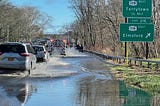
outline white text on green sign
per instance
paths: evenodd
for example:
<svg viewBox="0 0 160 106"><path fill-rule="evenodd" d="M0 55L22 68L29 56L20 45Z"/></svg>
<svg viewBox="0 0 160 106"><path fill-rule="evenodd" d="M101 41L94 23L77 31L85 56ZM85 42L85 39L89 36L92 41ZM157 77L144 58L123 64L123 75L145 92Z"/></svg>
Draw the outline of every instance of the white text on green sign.
<svg viewBox="0 0 160 106"><path fill-rule="evenodd" d="M151 23L151 19L149 18L128 18L128 23Z"/></svg>
<svg viewBox="0 0 160 106"><path fill-rule="evenodd" d="M123 8L122 6L123 10L123 16L126 17L151 17L152 15L152 0L123 0Z"/></svg>
<svg viewBox="0 0 160 106"><path fill-rule="evenodd" d="M120 25L120 41L131 42L152 42L154 39L154 25L152 24L135 24L123 23L121 24Z"/></svg>

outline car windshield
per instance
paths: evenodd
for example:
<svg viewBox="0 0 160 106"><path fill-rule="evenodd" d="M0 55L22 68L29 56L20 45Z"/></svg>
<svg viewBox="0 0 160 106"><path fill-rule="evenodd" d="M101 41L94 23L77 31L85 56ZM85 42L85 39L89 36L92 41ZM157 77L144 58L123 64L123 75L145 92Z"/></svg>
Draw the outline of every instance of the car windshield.
<svg viewBox="0 0 160 106"><path fill-rule="evenodd" d="M18 53L24 53L25 51L25 49L23 45L0 45L0 52L4 52L9 53L9 52Z"/></svg>

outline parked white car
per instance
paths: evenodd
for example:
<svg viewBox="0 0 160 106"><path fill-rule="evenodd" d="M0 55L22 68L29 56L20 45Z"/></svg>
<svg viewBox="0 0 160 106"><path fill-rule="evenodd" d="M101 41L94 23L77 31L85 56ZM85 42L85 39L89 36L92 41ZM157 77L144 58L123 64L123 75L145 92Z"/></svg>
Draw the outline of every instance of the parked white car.
<svg viewBox="0 0 160 106"><path fill-rule="evenodd" d="M36 59L37 61L35 54L35 52L31 45L32 44L27 43L13 42L7 42L9 43L4 43L0 44L0 68L15 69L30 70L36 67Z"/></svg>
<svg viewBox="0 0 160 106"><path fill-rule="evenodd" d="M32 46L36 53L37 60L40 61L47 61L45 62L49 61L49 54L46 48L44 47L46 46L40 45L32 45Z"/></svg>

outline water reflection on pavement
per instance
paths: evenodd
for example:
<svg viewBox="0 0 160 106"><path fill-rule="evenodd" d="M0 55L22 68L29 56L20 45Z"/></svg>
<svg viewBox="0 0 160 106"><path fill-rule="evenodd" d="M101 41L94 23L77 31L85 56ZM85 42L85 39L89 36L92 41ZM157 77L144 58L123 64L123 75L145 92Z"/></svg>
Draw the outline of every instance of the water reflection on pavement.
<svg viewBox="0 0 160 106"><path fill-rule="evenodd" d="M2 77L0 79L1 84L0 85L0 106L20 106L25 105L26 102L28 98L29 92L31 91L30 86L28 83L24 83L20 82L17 78L15 79L16 78Z"/></svg>
<svg viewBox="0 0 160 106"><path fill-rule="evenodd" d="M80 82L79 95L78 102L79 100L79 105L76 106L151 106L151 96L145 92L138 89L134 89L126 86L123 82L114 80L109 80L107 81L96 81L92 82L92 81L89 83L85 81Z"/></svg>
<svg viewBox="0 0 160 106"><path fill-rule="evenodd" d="M22 79L17 82L19 83L17 83L12 80L13 82L6 83L1 85L0 88L0 106L160 106L158 105L151 105L152 103L152 99L150 95L145 92L138 89L134 89L126 86L123 82L119 81L113 80L95 79L95 77L86 73L84 76L84 73L82 74L68 77L52 79L47 78L41 79Z"/></svg>
<svg viewBox="0 0 160 106"><path fill-rule="evenodd" d="M144 91L130 87L126 86L124 82L113 79L112 75L108 72L108 66L100 60L94 57L86 55L86 57L82 56L75 56L71 55L67 57L53 57L49 63L40 63L38 68L32 71L31 75L26 77L15 76L1 75L0 80L0 106L160 106L159 97L153 97Z"/></svg>

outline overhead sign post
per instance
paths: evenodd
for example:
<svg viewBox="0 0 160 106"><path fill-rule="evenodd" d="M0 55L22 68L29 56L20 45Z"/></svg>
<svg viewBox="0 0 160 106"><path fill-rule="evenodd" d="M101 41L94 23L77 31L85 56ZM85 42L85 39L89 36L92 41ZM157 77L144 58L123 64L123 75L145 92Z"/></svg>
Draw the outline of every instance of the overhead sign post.
<svg viewBox="0 0 160 106"><path fill-rule="evenodd" d="M119 36L120 41L125 42L125 46L127 43L128 42L146 42L146 44L148 44L147 42L153 42L154 38L154 26L151 22L152 12L152 0L123 0L122 11L123 16L127 19L128 19L128 23L124 23L120 24L120 29L119 34L120 38ZM128 53L126 53L127 55L126 57L128 61L128 58ZM128 62L127 60L126 63L128 66ZM127 49L126 45L125 48L126 49ZM147 51L147 49L145 50ZM147 54L147 52L145 53Z"/></svg>
<svg viewBox="0 0 160 106"><path fill-rule="evenodd" d="M123 5L122 10L123 8L122 12L123 10L123 16L126 17L151 17L152 15L152 0L123 0Z"/></svg>
<svg viewBox="0 0 160 106"><path fill-rule="evenodd" d="M122 5L123 16L128 19L128 23L124 23L120 24L120 41L131 42L149 42L153 41L154 35L154 26L151 22L152 10L152 0L123 0L123 7ZM145 37L148 35L150 37Z"/></svg>
<svg viewBox="0 0 160 106"><path fill-rule="evenodd" d="M120 35L119 33L120 37L120 41L129 42L153 42L154 38L154 25L152 24L133 24L127 23L123 23L121 24L120 25Z"/></svg>

